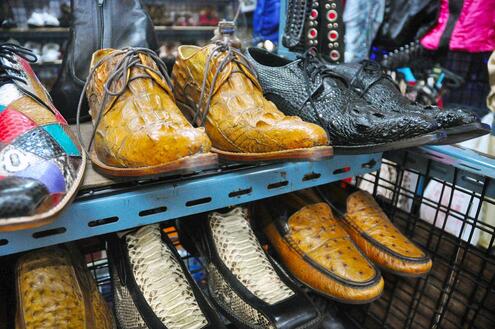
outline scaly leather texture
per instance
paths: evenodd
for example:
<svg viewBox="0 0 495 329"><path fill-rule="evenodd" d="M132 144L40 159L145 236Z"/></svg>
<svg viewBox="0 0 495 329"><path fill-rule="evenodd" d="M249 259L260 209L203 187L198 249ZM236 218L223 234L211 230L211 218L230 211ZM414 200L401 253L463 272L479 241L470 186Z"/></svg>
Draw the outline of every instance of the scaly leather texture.
<svg viewBox="0 0 495 329"><path fill-rule="evenodd" d="M125 238L128 256L134 279L142 295L153 312L167 329L198 329L207 327L208 321L197 302L192 289L177 259L167 245L162 242L159 225L148 225L126 235Z"/></svg>
<svg viewBox="0 0 495 329"><path fill-rule="evenodd" d="M208 275L208 286L213 301L236 326L257 329L267 328L280 329L291 329L316 328L321 319L319 312L307 297L280 271L270 262L261 246L257 240L249 223L249 215L247 209L239 207L225 213L211 212L207 223L196 230L196 238L200 244L199 250L207 261Z"/></svg>
<svg viewBox="0 0 495 329"><path fill-rule="evenodd" d="M282 218L272 219L280 223L273 222L265 227L265 232L272 245L279 255L285 267L296 277L306 285L322 294L343 302L355 303L371 301L382 294L384 283L380 273L368 259L361 253L345 230L334 216L328 204L321 202L307 205L291 215L287 221ZM282 233L279 227L287 226L287 232Z"/></svg>
<svg viewBox="0 0 495 329"><path fill-rule="evenodd" d="M76 119L76 112L78 101L89 71L92 53L102 48L142 47L157 50L158 46L156 37L151 20L140 0L121 0L117 1L107 0L71 0L71 33L67 48L64 54L62 70L51 92L54 102L69 122L74 123ZM85 121L90 119L86 105L82 113L81 119Z"/></svg>
<svg viewBox="0 0 495 329"><path fill-rule="evenodd" d="M428 255L405 236L392 224L386 215L370 194L364 191L357 191L350 195L347 200L347 212L344 218L349 233L356 243L371 260L383 268L396 273L405 275L414 276L423 275L429 272L432 266L432 262Z"/></svg>
<svg viewBox="0 0 495 329"><path fill-rule="evenodd" d="M142 318L138 310L133 301L130 293L126 286L122 284L119 277L116 269L112 267L112 285L114 301L114 309L115 317L120 329L148 329L148 327Z"/></svg>
<svg viewBox="0 0 495 329"><path fill-rule="evenodd" d="M208 264L208 278L210 290L214 293L213 298L215 298L216 302L224 312L228 312L231 317L235 318L238 322L243 323L247 328L264 329L274 329L276 328L269 318L261 312L247 303L228 283L213 264Z"/></svg>
<svg viewBox="0 0 495 329"><path fill-rule="evenodd" d="M365 61L362 63L351 63L329 66L333 70L343 76L349 84L352 89L363 99L384 111L407 114L412 113L420 114L436 120L441 128L448 128L472 123L476 122L480 122L479 118L473 113L457 108L447 109L443 110L435 106L423 106L417 103L411 101L402 95L398 87L382 70L379 64L369 61Z"/></svg>
<svg viewBox="0 0 495 329"><path fill-rule="evenodd" d="M0 194L0 226L13 224L16 218L44 214L71 198L76 191L77 185L84 171L85 165L82 158L81 147L64 119L54 107L46 90L37 78L27 60L15 53L20 51L8 45L0 45L0 75L4 76L0 80L0 185L2 186ZM8 75L17 77L9 80Z"/></svg>
<svg viewBox="0 0 495 329"><path fill-rule="evenodd" d="M35 213L37 208L42 204L45 199L49 194L49 192L45 185L38 181L30 178L10 176L0 180L0 216L5 218L14 217L20 214L26 214Z"/></svg>
<svg viewBox="0 0 495 329"><path fill-rule="evenodd" d="M211 144L203 128L194 128L183 115L176 105L171 88L163 76L156 74L158 67L153 58L143 52L132 55L132 60L136 63L128 69L128 79L124 83L121 79L110 83L111 90L120 90L125 87L120 95L108 98L105 91L105 85L110 77L118 70L117 66L124 56L129 55L130 49L124 50L104 49L96 52L92 60L92 67L96 68L89 82L86 94L94 124L96 124L102 103L104 107L100 122L97 126L94 146L99 159L107 165L116 167L129 168L156 166L186 157L210 151Z"/></svg>
<svg viewBox="0 0 495 329"><path fill-rule="evenodd" d="M242 153L262 153L328 145L328 139L323 129L317 125L305 122L299 118L286 116L271 102L264 98L258 81L250 70L236 61L230 61L219 73L213 91L209 108L204 110L208 111L205 124L206 131L211 140L214 147L223 151ZM208 56L216 45L211 44L202 48L194 46L183 46L179 47L177 60L173 70L174 91L177 101L185 104L195 110L200 101L203 78ZM228 55L224 52L220 52L212 58L205 90L210 91L212 81L221 61ZM235 57L240 63L243 59Z"/></svg>
<svg viewBox="0 0 495 329"><path fill-rule="evenodd" d="M216 249L221 259L227 267L231 269L236 278L245 285L248 290L257 297L269 304L274 304L292 296L294 292L282 282L273 268L252 230L247 220L248 216L246 208L237 207L225 214L221 214L216 212L211 214L209 223Z"/></svg>
<svg viewBox="0 0 495 329"><path fill-rule="evenodd" d="M81 256L76 252L57 247L51 247L26 254L19 259L16 270L18 307L17 312L16 329L115 329L111 311L98 290L92 276L87 269Z"/></svg>
<svg viewBox="0 0 495 329"><path fill-rule="evenodd" d="M388 143L418 136L435 131L439 128L436 121L415 113L397 113L384 110L372 105L361 99L350 89L346 85L343 78L326 67L324 63L308 52L303 58L291 61L257 48L249 48L246 53L246 57L256 70L265 96L287 115L297 115L306 121L318 124L325 128L333 146L353 146Z"/></svg>

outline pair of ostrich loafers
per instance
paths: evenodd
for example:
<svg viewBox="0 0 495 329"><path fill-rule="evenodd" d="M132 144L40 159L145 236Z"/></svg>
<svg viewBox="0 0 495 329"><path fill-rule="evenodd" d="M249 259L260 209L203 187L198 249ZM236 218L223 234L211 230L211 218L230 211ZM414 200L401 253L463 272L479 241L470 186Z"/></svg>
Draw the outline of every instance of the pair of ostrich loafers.
<svg viewBox="0 0 495 329"><path fill-rule="evenodd" d="M302 283L318 293L344 303L368 303L379 297L383 293L384 282L379 268L401 275L413 277L422 276L428 273L432 264L430 258L417 246L395 228L373 198L366 192L349 188L345 190L333 185L323 187L320 191L306 190L278 198L277 202L261 203L258 208L262 218L263 230L284 267ZM337 193L341 195L341 199L336 198Z"/></svg>

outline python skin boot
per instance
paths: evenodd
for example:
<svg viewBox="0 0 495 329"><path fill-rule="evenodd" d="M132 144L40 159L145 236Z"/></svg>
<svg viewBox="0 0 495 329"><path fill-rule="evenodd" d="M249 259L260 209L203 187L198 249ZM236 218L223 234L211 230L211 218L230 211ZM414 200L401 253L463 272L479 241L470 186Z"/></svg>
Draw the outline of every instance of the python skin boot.
<svg viewBox="0 0 495 329"><path fill-rule="evenodd" d="M115 236L109 240L109 247L113 272L115 311L119 326L124 329L156 329L224 329L224 325L191 277L171 241L166 235L161 233L159 225L148 225L127 233L121 239Z"/></svg>
<svg viewBox="0 0 495 329"><path fill-rule="evenodd" d="M191 241L195 241L197 250L206 261L208 288L213 301L227 318L239 328L268 329L274 329L317 328L321 318L320 313L304 293L299 290L287 276L274 265L265 253L249 224L247 208L237 207L225 213L215 212L210 214L208 220L198 225L191 226L187 223L180 225L181 241L184 235Z"/></svg>

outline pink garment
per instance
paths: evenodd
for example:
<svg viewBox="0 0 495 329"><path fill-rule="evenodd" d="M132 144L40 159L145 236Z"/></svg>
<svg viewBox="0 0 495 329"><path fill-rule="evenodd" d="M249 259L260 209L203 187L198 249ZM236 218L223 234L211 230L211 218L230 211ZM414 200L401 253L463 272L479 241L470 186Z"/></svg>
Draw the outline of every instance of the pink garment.
<svg viewBox="0 0 495 329"><path fill-rule="evenodd" d="M485 52L495 50L495 0L464 0L463 8L457 20L449 41L449 50L472 52ZM441 38L447 28L448 20L450 16L449 7L449 1L456 1L454 0L441 0L440 14L436 24L421 40L421 44L426 48L432 50L438 49Z"/></svg>

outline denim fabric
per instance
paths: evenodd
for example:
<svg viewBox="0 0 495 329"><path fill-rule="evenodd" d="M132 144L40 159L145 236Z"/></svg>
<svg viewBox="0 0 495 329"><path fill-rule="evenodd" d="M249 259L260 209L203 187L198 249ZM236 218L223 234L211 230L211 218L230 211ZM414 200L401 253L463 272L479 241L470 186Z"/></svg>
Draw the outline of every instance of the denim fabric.
<svg viewBox="0 0 495 329"><path fill-rule="evenodd" d="M270 40L275 44L279 43L278 42L278 37L280 14L280 0L258 0L257 5L253 17L253 34L256 41L255 44L259 41Z"/></svg>
<svg viewBox="0 0 495 329"><path fill-rule="evenodd" d="M346 0L343 18L345 26L345 62L357 62L368 58L370 49L373 41L383 20L385 7L385 0Z"/></svg>

